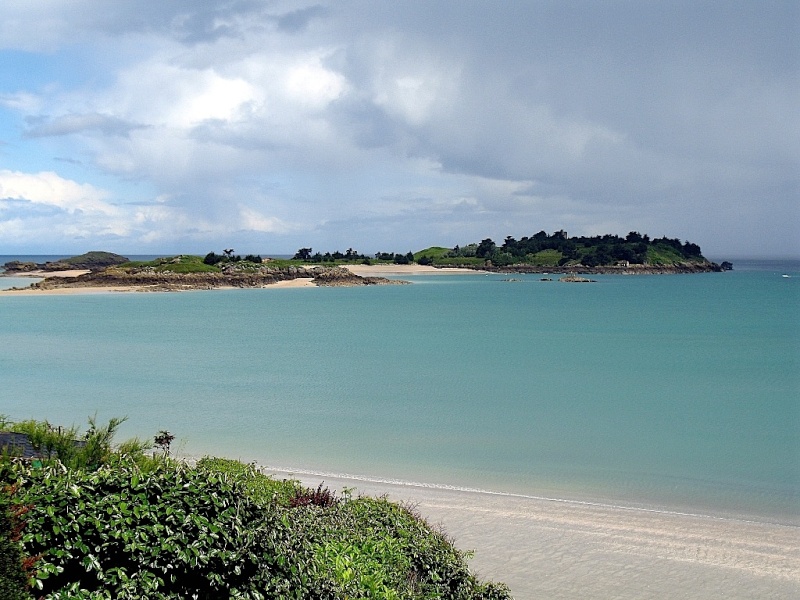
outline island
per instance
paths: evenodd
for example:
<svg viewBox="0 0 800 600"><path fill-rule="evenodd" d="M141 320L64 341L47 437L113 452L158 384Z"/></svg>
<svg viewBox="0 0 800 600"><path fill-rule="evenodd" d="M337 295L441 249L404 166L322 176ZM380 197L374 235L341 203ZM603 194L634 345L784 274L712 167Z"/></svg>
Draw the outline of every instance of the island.
<svg viewBox="0 0 800 600"><path fill-rule="evenodd" d="M503 273L630 274L662 274L719 272L732 269L732 263L725 262L722 266L708 260L702 255L700 246L694 243L666 237L651 239L648 235L633 231L622 237L610 234L589 237L583 236L570 237L566 231L560 230L551 234L541 231L531 236L518 239L508 235L499 246L490 237L478 242L452 248L436 246L414 253L413 258L417 263L443 267L463 267Z"/></svg>
<svg viewBox="0 0 800 600"><path fill-rule="evenodd" d="M454 247L434 246L412 253L377 252L373 255L362 254L351 248L344 252L314 252L312 248L300 248L294 256L293 260L314 264L386 264L405 265L414 264L439 268L459 268L503 273L622 274L663 274L719 272L733 269L733 265L726 261L720 265L708 260L702 255L700 246L692 242L667 237L655 238L633 231L622 237L612 234L597 236L569 236L566 231L560 230L550 234L543 231L518 240L508 235L499 246L490 238Z"/></svg>
<svg viewBox="0 0 800 600"><path fill-rule="evenodd" d="M285 284L334 287L378 285L401 285L409 282L381 277L359 276L341 266L299 265L289 261L272 260L250 255L244 258L232 255L217 255L210 253L205 258L192 255L183 255L161 258L150 261L132 261L109 253L93 252L81 256L44 264L9 262L4 265L6 275L40 276L44 279L24 288L14 288L10 291L30 290L47 291L74 289L103 289L117 291L171 291L206 290L224 288L258 288ZM90 255L95 257L105 256L106 260L88 262L82 259Z"/></svg>
<svg viewBox="0 0 800 600"><path fill-rule="evenodd" d="M667 237L652 239L647 235L633 231L622 237L615 235L570 237L564 230L549 234L543 231L518 240L508 235L500 246L489 237L477 242L451 248L434 246L415 252L400 253L378 252L370 257L350 248L345 252L315 252L309 247L300 248L291 259L262 258L258 255L237 256L231 248L220 254L211 251L204 257L186 254L147 261L131 261L126 257L107 252L94 251L78 256L40 264L29 262L11 261L4 265L6 275L36 276L44 279L23 289L30 291L49 291L83 289L126 291L171 291L261 287L397 285L410 282L375 275L387 274L386 266L438 269L525 274L564 274L558 281L579 283L594 281L580 276L595 274L620 274L627 275L704 273L730 271L734 265L726 261L720 265L705 259L698 244Z"/></svg>

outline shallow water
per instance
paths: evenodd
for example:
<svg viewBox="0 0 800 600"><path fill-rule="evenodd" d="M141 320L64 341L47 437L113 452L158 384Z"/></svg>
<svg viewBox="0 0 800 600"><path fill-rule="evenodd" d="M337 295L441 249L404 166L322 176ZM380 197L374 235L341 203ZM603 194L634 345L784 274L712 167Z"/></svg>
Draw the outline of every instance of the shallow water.
<svg viewBox="0 0 800 600"><path fill-rule="evenodd" d="M86 415L130 417L121 435L151 436L162 428L177 434L182 452L222 454L289 468L387 478L547 497L570 498L788 523L800 522L800 391L797 263L779 263L719 274L680 276L599 276L596 284L568 285L520 275L521 282L506 282L507 275L418 276L413 286L214 291L173 294L114 294L78 296L0 297L0 411L16 419L35 417L61 423L83 423Z"/></svg>

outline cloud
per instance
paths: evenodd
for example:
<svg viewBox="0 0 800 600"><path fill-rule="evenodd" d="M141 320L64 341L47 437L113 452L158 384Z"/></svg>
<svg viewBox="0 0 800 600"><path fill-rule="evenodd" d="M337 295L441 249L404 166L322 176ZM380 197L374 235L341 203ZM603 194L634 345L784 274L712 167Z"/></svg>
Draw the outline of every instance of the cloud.
<svg viewBox="0 0 800 600"><path fill-rule="evenodd" d="M290 33L296 33L300 32L308 27L312 20L324 17L330 12L326 7L319 5L314 5L308 7L292 11L281 15L275 18L275 20L280 30Z"/></svg>
<svg viewBox="0 0 800 600"><path fill-rule="evenodd" d="M82 212L102 214L106 215L115 213L114 207L106 202L109 193L90 184L81 184L71 180L65 179L53 172L42 172L31 174L16 171L0 170L0 200L23 200L31 203L56 207L68 213Z"/></svg>
<svg viewBox="0 0 800 600"><path fill-rule="evenodd" d="M246 206L240 206L239 210L241 229L247 231L253 231L267 233L285 232L289 227L279 219L272 217L268 217Z"/></svg>
<svg viewBox="0 0 800 600"><path fill-rule="evenodd" d="M18 79L11 90L0 87L5 158L24 148L33 156L59 156L88 182L113 180L118 203L96 199L131 218L129 243L202 242L234 238L276 246L252 251L292 251L301 245L373 246L470 242L470 236L530 235L541 229L591 233L608 226L621 235L634 228L696 241L721 252L746 239L749 248L800 253L796 236L800 115L794 109L798 92L797 3L776 1L768 11L751 3L603 3L547 1L490 6L477 0L380 3L351 0L196 1L9 0L0 6L0 46L35 53L43 65L53 56L51 81ZM25 167L22 158L12 164L23 171L49 172L47 166ZM129 208L144 195L169 199L140 203L140 214ZM744 235L751 222L771 235Z"/></svg>
<svg viewBox="0 0 800 600"><path fill-rule="evenodd" d="M23 92L15 92L13 93L0 93L0 106L26 114L38 110L41 105L40 98L34 94Z"/></svg>
<svg viewBox="0 0 800 600"><path fill-rule="evenodd" d="M122 136L127 137L132 130L143 128L144 126L129 122L114 116L95 113L88 114L75 114L65 115L48 120L38 119L28 119L32 126L25 134L30 137L37 137L60 136L94 131L98 131L105 135Z"/></svg>

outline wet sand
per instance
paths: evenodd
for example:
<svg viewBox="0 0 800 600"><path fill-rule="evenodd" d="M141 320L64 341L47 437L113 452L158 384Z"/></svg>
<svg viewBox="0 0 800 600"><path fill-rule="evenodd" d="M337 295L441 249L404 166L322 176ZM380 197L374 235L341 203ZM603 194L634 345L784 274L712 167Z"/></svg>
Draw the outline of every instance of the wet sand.
<svg viewBox="0 0 800 600"><path fill-rule="evenodd" d="M516 599L542 598L695 599L727 598L742 599L777 599L800 598L800 527L604 505L385 483L267 470L279 477L293 477L314 488L321 482L332 489L356 488L355 495L388 496L391 500L410 503L432 524L440 525L460 549L476 552L470 563L480 577L507 583Z"/></svg>

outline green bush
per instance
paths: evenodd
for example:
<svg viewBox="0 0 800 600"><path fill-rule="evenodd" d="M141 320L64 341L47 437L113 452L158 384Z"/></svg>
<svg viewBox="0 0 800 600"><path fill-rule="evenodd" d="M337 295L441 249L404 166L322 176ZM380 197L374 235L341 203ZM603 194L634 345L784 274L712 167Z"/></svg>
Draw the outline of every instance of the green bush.
<svg viewBox="0 0 800 600"><path fill-rule="evenodd" d="M126 441L114 447L113 439L120 425L126 421L128 417L118 418L111 418L107 424L102 426L98 425L96 417L88 417L89 429L81 436L77 427L55 427L46 422L31 420L5 424L5 428L20 433L26 434L32 446L46 461L56 459L67 467L76 469L95 468L121 456L130 456L142 462L147 462L145 452L151 446L135 438Z"/></svg>
<svg viewBox="0 0 800 600"><path fill-rule="evenodd" d="M21 426L43 448L50 448L54 457L34 464L5 456L0 458L0 488L15 490L13 502L28 509L21 535L22 555L38 557L30 572L36 595L52 599L103 598L170 600L181 598L213 599L316 598L499 600L510 597L505 586L480 583L469 571L464 554L410 510L382 499L339 497L326 488L307 489L294 480L275 480L252 466L228 459L203 458L194 468L162 457L146 458L143 444L135 439L113 448L112 438L122 419L113 419L102 428L92 419L82 446L74 447L75 428L61 429L31 421ZM4 509L0 513L0 587L0 598L27 598L24 572L20 580L20 546L12 537Z"/></svg>
<svg viewBox="0 0 800 600"><path fill-rule="evenodd" d="M100 593L109 598L196 598L260 597L250 589L250 582L259 565L258 557L253 554L251 523L264 520L266 515L250 500L238 493L225 476L210 476L202 471L166 463L145 475L132 460L122 460L113 466L105 465L94 471L69 470L62 465L49 465L36 469L20 463L6 465L7 476L20 484L21 503L32 505L23 536L25 551L33 555L42 554L34 579L38 593Z"/></svg>
<svg viewBox="0 0 800 600"><path fill-rule="evenodd" d="M262 506L273 503L283 506L289 506L291 501L303 488L297 480L278 480L263 474L253 464L246 464L236 460L212 457L205 457L197 462L197 469L228 476L253 501Z"/></svg>

